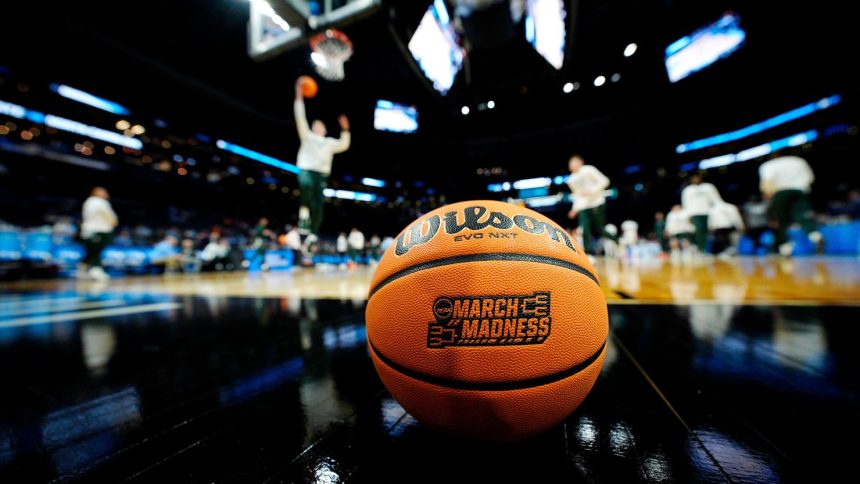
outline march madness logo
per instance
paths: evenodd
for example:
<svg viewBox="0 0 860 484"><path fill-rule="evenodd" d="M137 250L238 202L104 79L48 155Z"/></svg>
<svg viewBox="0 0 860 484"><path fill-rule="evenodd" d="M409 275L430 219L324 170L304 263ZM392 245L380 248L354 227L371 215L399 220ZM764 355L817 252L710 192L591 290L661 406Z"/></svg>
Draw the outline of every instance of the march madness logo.
<svg viewBox="0 0 860 484"><path fill-rule="evenodd" d="M429 324L427 348L443 348L449 346L495 346L541 344L549 337L551 328L550 305L550 292L536 292L530 295L508 296L482 296L440 297L434 302L433 309L436 321Z"/></svg>

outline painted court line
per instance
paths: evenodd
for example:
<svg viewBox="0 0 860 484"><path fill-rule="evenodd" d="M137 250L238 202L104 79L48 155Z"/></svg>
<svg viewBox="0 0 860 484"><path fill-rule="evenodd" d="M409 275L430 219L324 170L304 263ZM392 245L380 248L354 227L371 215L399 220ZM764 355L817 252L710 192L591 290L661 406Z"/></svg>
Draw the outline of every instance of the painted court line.
<svg viewBox="0 0 860 484"><path fill-rule="evenodd" d="M31 298L5 297L0 299L0 308L23 306L41 305L46 304L61 303L65 303L83 300L85 298L78 296L73 297L59 298L52 298L48 297L39 299Z"/></svg>
<svg viewBox="0 0 860 484"><path fill-rule="evenodd" d="M42 316L17 318L0 322L0 329L7 328L20 327L43 324L53 324L61 322L99 318L171 310L181 307L180 303L165 303L145 304L141 305L107 309L102 309Z"/></svg>
<svg viewBox="0 0 860 484"><path fill-rule="evenodd" d="M125 301L117 299L108 300L81 302L78 305L71 302L64 304L44 304L38 307L31 307L8 311L4 310L0 312L0 321L8 317L18 316L18 317L30 314L51 313L56 313L65 312L88 309L94 309L121 306L128 303Z"/></svg>

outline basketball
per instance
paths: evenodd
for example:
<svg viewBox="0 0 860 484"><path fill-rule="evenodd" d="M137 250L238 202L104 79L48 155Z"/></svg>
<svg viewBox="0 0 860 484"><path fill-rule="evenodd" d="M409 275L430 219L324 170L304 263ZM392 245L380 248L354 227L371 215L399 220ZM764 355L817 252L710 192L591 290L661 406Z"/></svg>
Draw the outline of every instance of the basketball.
<svg viewBox="0 0 860 484"><path fill-rule="evenodd" d="M371 280L366 313L368 347L376 370L387 389L405 409L427 426L472 438L495 441L515 441L538 434L562 422L586 398L600 371L606 350L608 319L606 302L595 271L584 251L559 225L535 211L501 202L484 200L455 203L429 212L403 230L383 255Z"/></svg>
<svg viewBox="0 0 860 484"><path fill-rule="evenodd" d="M318 91L318 85L315 80L311 77L306 75L299 78L302 92L302 95L307 98L311 98L315 97Z"/></svg>

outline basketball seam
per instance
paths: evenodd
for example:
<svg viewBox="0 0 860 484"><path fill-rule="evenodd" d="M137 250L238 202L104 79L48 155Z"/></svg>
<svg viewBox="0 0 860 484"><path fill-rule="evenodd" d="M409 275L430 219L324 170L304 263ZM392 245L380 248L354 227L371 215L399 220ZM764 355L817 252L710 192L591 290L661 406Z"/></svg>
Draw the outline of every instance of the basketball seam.
<svg viewBox="0 0 860 484"><path fill-rule="evenodd" d="M376 356L389 367L397 372L426 383L453 389L484 391L500 391L526 389L549 384L563 380L579 373L587 368L597 360L606 346L605 340L594 354L582 362L572 367L550 375L523 380L508 382L475 382L456 380L430 375L405 367L393 361L381 353L369 338L369 345Z"/></svg>
<svg viewBox="0 0 860 484"><path fill-rule="evenodd" d="M373 297L378 290L397 279L428 269L455 264L473 262L496 261L513 261L530 262L557 266L571 270L587 276L599 286L599 281L590 271L579 265L565 260L549 257L531 254L507 253L485 253L483 254L468 254L432 260L417 264L398 271L388 276L371 289L368 296L368 300Z"/></svg>

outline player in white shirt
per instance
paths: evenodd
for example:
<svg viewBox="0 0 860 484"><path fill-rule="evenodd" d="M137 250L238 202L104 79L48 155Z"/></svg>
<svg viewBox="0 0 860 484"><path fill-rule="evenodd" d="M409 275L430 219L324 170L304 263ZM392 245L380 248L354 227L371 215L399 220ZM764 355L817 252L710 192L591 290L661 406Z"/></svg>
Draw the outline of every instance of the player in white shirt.
<svg viewBox="0 0 860 484"><path fill-rule="evenodd" d="M350 258L354 263L358 263L359 257L360 257L365 246L365 238L364 234L354 227L350 232L348 238L348 242L350 251Z"/></svg>
<svg viewBox="0 0 860 484"><path fill-rule="evenodd" d="M104 187L94 187L83 205L82 210L81 238L84 242L86 253L84 258L78 269L78 277L82 278L87 277L102 281L110 278L103 270L101 259L101 254L104 249L111 241L113 232L118 223L118 219L109 202L109 194Z"/></svg>
<svg viewBox="0 0 860 484"><path fill-rule="evenodd" d="M676 258L679 254L679 250L688 250L695 228L690 220L690 215L683 209L681 205L674 205L668 214L665 219L665 232L670 243L671 255Z"/></svg>
<svg viewBox="0 0 860 484"><path fill-rule="evenodd" d="M588 254L593 254L595 245L593 239L605 236L617 242L617 236L613 236L605 232L605 198L604 191L610 184L609 179L594 166L585 164L584 159L578 155L573 155L569 161L569 167L571 174L568 178L567 184L573 195L574 201L568 217L572 219L577 217L583 233L583 247Z"/></svg>
<svg viewBox="0 0 860 484"><path fill-rule="evenodd" d="M733 241L733 235L745 229L743 220L737 206L724 202L720 202L711 207L708 216L708 227L714 236L714 240L712 249L715 254L726 256L735 254L736 252Z"/></svg>
<svg viewBox="0 0 860 484"><path fill-rule="evenodd" d="M377 262L381 254L380 249L381 241L380 237L376 234L373 234L370 239L369 242L370 255L373 260Z"/></svg>
<svg viewBox="0 0 860 484"><path fill-rule="evenodd" d="M823 242L821 234L817 230L813 217L813 211L809 196L811 186L815 179L811 168L805 159L795 156L778 156L762 164L759 168L760 189L765 199L770 200L770 207L771 217L776 223L775 241L781 255L791 255L794 248L787 235L787 228L792 223L799 223L811 242L815 243L819 252Z"/></svg>
<svg viewBox="0 0 860 484"><path fill-rule="evenodd" d="M625 220L621 225L622 234L620 240L621 247L635 245L638 241L638 223L632 220Z"/></svg>
<svg viewBox="0 0 860 484"><path fill-rule="evenodd" d="M323 219L324 203L323 191L326 187L334 155L345 151L349 148L351 140L349 120L344 114L338 117L341 133L339 138L326 137L327 130L322 120L314 120L309 128L306 115L301 83L298 79L295 86L294 111L297 129L301 144L297 156L297 166L301 171L298 176L300 195L299 227L316 238Z"/></svg>
<svg viewBox="0 0 860 484"><path fill-rule="evenodd" d="M695 174L690 177L690 184L683 189L681 193L681 204L684 210L689 216L694 227L695 243L700 253L705 253L708 234L708 225L707 221L709 210L716 204L722 201L718 191L713 184L702 182L702 176Z"/></svg>
<svg viewBox="0 0 860 484"><path fill-rule="evenodd" d="M346 258L349 247L347 236L345 232L340 232L336 240L336 250L338 254L342 259Z"/></svg>

